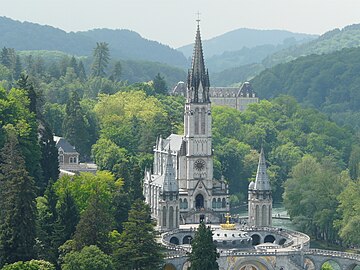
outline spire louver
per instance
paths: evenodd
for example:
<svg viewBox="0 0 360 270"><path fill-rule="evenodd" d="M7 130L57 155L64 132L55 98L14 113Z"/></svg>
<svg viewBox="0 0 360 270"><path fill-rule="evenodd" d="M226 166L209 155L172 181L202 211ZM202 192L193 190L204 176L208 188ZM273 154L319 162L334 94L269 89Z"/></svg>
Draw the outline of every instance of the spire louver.
<svg viewBox="0 0 360 270"><path fill-rule="evenodd" d="M262 147L261 149L258 166L255 183L254 188L254 190L270 191L271 189L269 179L266 170L266 162L264 152Z"/></svg>
<svg viewBox="0 0 360 270"><path fill-rule="evenodd" d="M210 102L209 95L209 90L210 84L208 72L205 68L201 39L200 30L199 24L198 24L192 60L192 64L191 69L188 73L188 81L187 86L188 90L187 97L188 102L199 103L206 103Z"/></svg>

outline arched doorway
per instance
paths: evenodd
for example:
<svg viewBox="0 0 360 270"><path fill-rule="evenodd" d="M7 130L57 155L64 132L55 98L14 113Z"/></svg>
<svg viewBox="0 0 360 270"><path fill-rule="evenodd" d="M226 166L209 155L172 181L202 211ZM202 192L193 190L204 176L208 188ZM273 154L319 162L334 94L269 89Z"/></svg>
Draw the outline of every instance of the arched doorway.
<svg viewBox="0 0 360 270"><path fill-rule="evenodd" d="M197 210L198 208L198 210L202 208L204 208L204 198L202 194L198 194L195 198L195 206Z"/></svg>
<svg viewBox="0 0 360 270"><path fill-rule="evenodd" d="M260 236L256 234L255 234L251 236L252 240L252 245L255 245L253 246L258 245L260 244Z"/></svg>
<svg viewBox="0 0 360 270"><path fill-rule="evenodd" d="M275 239L276 238L272 235L267 235L264 239L264 243L274 243Z"/></svg>
<svg viewBox="0 0 360 270"><path fill-rule="evenodd" d="M192 236L188 235L187 235L183 237L183 242L182 240L183 244L191 244L192 238L193 240Z"/></svg>
<svg viewBox="0 0 360 270"><path fill-rule="evenodd" d="M286 240L287 239L283 238L279 241L279 245L284 245L286 241Z"/></svg>
<svg viewBox="0 0 360 270"><path fill-rule="evenodd" d="M170 243L177 245L179 245L179 239L178 238L174 236L174 238L173 236L170 240Z"/></svg>

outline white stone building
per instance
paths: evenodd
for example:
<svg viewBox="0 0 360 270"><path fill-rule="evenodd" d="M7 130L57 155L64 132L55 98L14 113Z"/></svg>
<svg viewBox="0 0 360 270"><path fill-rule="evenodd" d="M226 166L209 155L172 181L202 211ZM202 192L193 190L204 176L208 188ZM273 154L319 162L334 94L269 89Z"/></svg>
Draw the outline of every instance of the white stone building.
<svg viewBox="0 0 360 270"><path fill-rule="evenodd" d="M152 173L146 170L144 181L143 191L146 202L150 205L152 214L156 220L160 230L169 230L177 228L179 224L206 222L220 222L229 210L229 197L228 186L224 181L213 179L212 121L211 114L211 104L209 96L209 89L210 85L208 72L205 68L199 27L198 25L191 68L188 73L188 77L184 113L184 135L171 134L166 140L159 137L154 148L154 163ZM170 164L174 166L173 177L171 173Z"/></svg>

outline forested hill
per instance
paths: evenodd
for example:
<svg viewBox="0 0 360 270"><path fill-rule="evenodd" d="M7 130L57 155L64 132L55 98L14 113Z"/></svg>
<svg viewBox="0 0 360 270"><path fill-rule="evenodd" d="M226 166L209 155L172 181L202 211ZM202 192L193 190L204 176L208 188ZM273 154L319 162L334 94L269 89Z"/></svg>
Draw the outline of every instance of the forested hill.
<svg viewBox="0 0 360 270"><path fill-rule="evenodd" d="M286 48L283 45L281 50L274 48L272 53L262 58L262 61L245 62L241 65L231 67L227 58L232 58L232 63L234 63L234 59L241 57L241 54L236 55L234 51L230 57L220 59L221 62L218 61L218 65L228 66L228 68L218 72L218 70L209 70L217 73L212 74L212 84L219 86L224 86L229 85L250 79L266 68L272 67L278 64L285 63L296 59L299 57L314 54L326 54L341 50L345 48L360 47L360 24L354 24L346 27L341 30L335 29L326 33L314 40L300 44L295 44ZM247 54L247 58L243 57L242 61L250 59ZM258 60L260 55L264 55L263 49L258 56Z"/></svg>
<svg viewBox="0 0 360 270"><path fill-rule="evenodd" d="M351 48L324 55L312 55L298 58L298 59L288 63L280 64L272 68L265 70L251 81L254 87L261 98L273 98L283 94L294 96L298 101L307 106L315 107L328 114L333 120L342 125L349 125L360 131L360 48Z"/></svg>
<svg viewBox="0 0 360 270"><path fill-rule="evenodd" d="M206 53L206 57L211 57L215 55L221 54L227 51L235 51L240 50L244 47L251 48L258 46L265 45L279 45L284 43L284 41L291 39L295 39L295 41L306 40L311 40L317 36L307 34L293 33L289 31L281 30L261 30L253 29L241 28L226 33L222 35L203 41L203 48ZM183 52L186 57L190 57L192 53L193 46L194 45L191 44L178 48L179 51Z"/></svg>
<svg viewBox="0 0 360 270"><path fill-rule="evenodd" d="M96 45L96 42L108 42L114 59L152 61L165 63L171 65L183 67L187 66L187 61L182 53L165 45L141 37L138 33L127 30L120 30L98 29L85 32L72 32L68 33L60 29L49 26L46 26L33 23L16 21L5 17L0 17L0 47L9 47L19 51L26 50L44 50L59 51L80 56L88 56L92 54L93 49Z"/></svg>
<svg viewBox="0 0 360 270"><path fill-rule="evenodd" d="M345 48L360 47L360 24L354 24L345 27L342 29L335 29L327 32L316 39L307 43L299 44L290 47L282 50L273 54L263 61L263 63L266 67L270 67L276 64L290 61L302 56L313 54L322 54L329 53L340 50Z"/></svg>

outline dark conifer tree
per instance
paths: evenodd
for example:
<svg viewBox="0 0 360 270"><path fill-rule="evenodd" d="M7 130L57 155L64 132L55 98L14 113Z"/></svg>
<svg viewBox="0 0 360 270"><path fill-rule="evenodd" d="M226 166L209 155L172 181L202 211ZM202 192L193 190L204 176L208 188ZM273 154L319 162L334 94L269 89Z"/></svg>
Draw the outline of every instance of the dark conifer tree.
<svg viewBox="0 0 360 270"><path fill-rule="evenodd" d="M106 75L106 69L108 65L110 58L108 43L104 42L97 42L96 46L93 53L92 74L92 76L97 77L105 77Z"/></svg>
<svg viewBox="0 0 360 270"><path fill-rule="evenodd" d="M69 67L73 68L74 72L77 76L78 78L79 76L78 64L76 58L73 56L72 56L69 63Z"/></svg>
<svg viewBox="0 0 360 270"><path fill-rule="evenodd" d="M111 80L115 82L119 82L121 80L122 70L122 66L120 61L116 61L118 62L115 62L112 72L109 78Z"/></svg>
<svg viewBox="0 0 360 270"><path fill-rule="evenodd" d="M218 270L219 266L217 262L217 258L219 258L219 253L217 253L216 245L213 243L212 232L209 227L208 227L203 223L201 223L196 231L195 236L191 243L192 251L189 255L189 260L191 264L190 270Z"/></svg>
<svg viewBox="0 0 360 270"><path fill-rule="evenodd" d="M13 78L16 80L18 80L20 77L22 70L22 66L21 61L19 56L17 54L15 61L15 63L13 73Z"/></svg>
<svg viewBox="0 0 360 270"><path fill-rule="evenodd" d="M164 77L161 76L160 73L158 73L153 80L153 85L155 92L155 93L160 94L168 94L168 88L167 90L166 80L165 82Z"/></svg>
<svg viewBox="0 0 360 270"><path fill-rule="evenodd" d="M84 117L84 114L80 105L80 99L78 95L75 91L72 91L69 99L66 105L65 113L65 117L63 123L63 128L64 136L70 143L76 147L77 151L81 154L81 158L86 159L90 154L89 135Z"/></svg>
<svg viewBox="0 0 360 270"><path fill-rule="evenodd" d="M0 64L1 64L6 67L10 69L12 68L12 65L11 56L8 48L4 47L3 48L0 53Z"/></svg>
<svg viewBox="0 0 360 270"><path fill-rule="evenodd" d="M79 211L71 194L69 190L64 190L64 197L59 200L57 211L57 221L55 225L53 241L53 246L58 247L63 244L73 236L80 218Z"/></svg>
<svg viewBox="0 0 360 270"><path fill-rule="evenodd" d="M74 239L76 244L77 249L80 250L86 246L95 245L99 247L103 252L109 252L108 241L108 236L112 228L113 224L112 213L110 213L110 209L101 201L100 195L96 192L90 200L89 204L81 216L74 235Z"/></svg>
<svg viewBox="0 0 360 270"><path fill-rule="evenodd" d="M30 100L29 110L37 116L37 100L38 96L36 92L32 83L30 82L29 77L29 76L25 74L21 74L19 80L17 81L17 85L19 89L22 89L26 91L28 96Z"/></svg>
<svg viewBox="0 0 360 270"><path fill-rule="evenodd" d="M20 150L15 129L10 125L6 126L7 136L7 140L0 152L0 210L0 252L1 264L6 263L12 263L18 261L26 261L34 258L35 254L34 246L35 244L36 230L35 219L36 221L35 188L33 179L26 170L25 162Z"/></svg>
<svg viewBox="0 0 360 270"><path fill-rule="evenodd" d="M87 78L85 68L83 62L80 60L79 59L78 66L78 75L79 79L83 80L87 80L85 79Z"/></svg>
<svg viewBox="0 0 360 270"><path fill-rule="evenodd" d="M163 263L163 258L160 245L156 240L156 236L154 228L154 224L151 218L149 206L140 200L136 200L133 204L129 213L128 221L123 223L124 229L119 238L118 242L114 248L113 257L116 269L132 270L133 269L159 269Z"/></svg>
<svg viewBox="0 0 360 270"><path fill-rule="evenodd" d="M56 262L57 256L57 248L53 247L52 240L55 226L54 217L53 213L51 212L49 203L46 197L37 197L37 217L36 222L37 228L36 226L37 239L36 244L37 258L47 261Z"/></svg>
<svg viewBox="0 0 360 270"><path fill-rule="evenodd" d="M43 125L40 126L39 130L40 140L40 144L42 155L40 162L42 167L44 183L43 187L40 187L41 189L48 185L50 180L56 181L59 176L59 170L58 151L53 136L52 132L48 124L43 121Z"/></svg>

